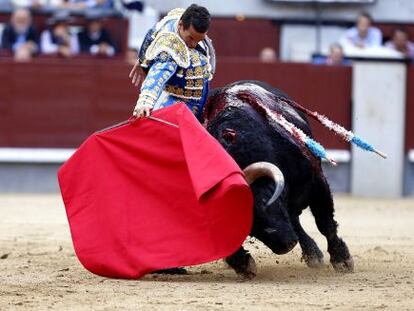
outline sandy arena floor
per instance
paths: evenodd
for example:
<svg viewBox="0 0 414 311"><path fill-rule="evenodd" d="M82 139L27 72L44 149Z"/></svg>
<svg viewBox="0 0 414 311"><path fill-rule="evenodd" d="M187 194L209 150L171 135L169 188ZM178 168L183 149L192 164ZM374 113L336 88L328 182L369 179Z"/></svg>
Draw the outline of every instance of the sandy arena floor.
<svg viewBox="0 0 414 311"><path fill-rule="evenodd" d="M414 200L367 200L344 197L336 197L337 215L340 234L348 244L355 261L355 272L351 274L337 274L329 265L319 270L308 269L300 260L301 254L298 245L289 255L279 256L273 255L258 242L246 243L256 259L258 266L258 276L252 281L243 281L221 261L189 268L189 274L182 276L164 276L150 275L138 281L107 279L93 275L82 267L74 254L63 206L59 195L0 195L0 310L193 310L396 310L414 310ZM325 241L317 231L310 213L306 211L302 217L304 225L325 251ZM325 252L325 262L329 261Z"/></svg>

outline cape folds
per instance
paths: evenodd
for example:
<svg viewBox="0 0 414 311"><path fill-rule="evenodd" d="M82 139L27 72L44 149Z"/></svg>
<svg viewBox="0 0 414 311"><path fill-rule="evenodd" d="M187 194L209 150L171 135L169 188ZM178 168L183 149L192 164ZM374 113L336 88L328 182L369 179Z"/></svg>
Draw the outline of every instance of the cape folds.
<svg viewBox="0 0 414 311"><path fill-rule="evenodd" d="M124 123L91 135L59 170L58 177L76 254L86 269L101 276L124 278L137 278L155 270L199 264L225 257L237 250L250 232L252 221L252 195L239 167L214 138L201 126L188 108L183 104L176 104L154 112L152 116L178 125L178 127L146 118Z"/></svg>

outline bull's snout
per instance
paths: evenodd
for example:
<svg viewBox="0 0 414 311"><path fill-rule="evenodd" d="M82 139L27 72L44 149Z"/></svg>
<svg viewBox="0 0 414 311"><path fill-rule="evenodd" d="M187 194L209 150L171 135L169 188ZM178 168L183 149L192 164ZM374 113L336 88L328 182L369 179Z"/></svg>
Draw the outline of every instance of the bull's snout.
<svg viewBox="0 0 414 311"><path fill-rule="evenodd" d="M267 245L274 253L280 255L285 254L292 250L296 245L298 241L298 238L295 232L280 232L279 230L273 229L265 229L266 233L271 237L269 245Z"/></svg>
<svg viewBox="0 0 414 311"><path fill-rule="evenodd" d="M291 240L293 241L289 241L281 243L279 246L271 250L274 252L274 253L280 255L285 254L292 250L296 245L298 241L299 240Z"/></svg>

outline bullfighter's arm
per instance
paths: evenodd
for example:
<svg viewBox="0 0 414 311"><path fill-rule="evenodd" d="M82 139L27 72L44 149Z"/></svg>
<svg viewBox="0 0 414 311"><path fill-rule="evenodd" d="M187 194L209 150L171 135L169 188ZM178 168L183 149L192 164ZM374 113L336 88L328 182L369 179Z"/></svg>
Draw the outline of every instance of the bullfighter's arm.
<svg viewBox="0 0 414 311"><path fill-rule="evenodd" d="M139 110L143 107L153 108L165 87L165 85L167 82L173 75L177 69L178 65L167 53L163 52L159 54L159 55L151 66L145 79L143 82L141 89L141 92L134 110L134 116L137 115Z"/></svg>

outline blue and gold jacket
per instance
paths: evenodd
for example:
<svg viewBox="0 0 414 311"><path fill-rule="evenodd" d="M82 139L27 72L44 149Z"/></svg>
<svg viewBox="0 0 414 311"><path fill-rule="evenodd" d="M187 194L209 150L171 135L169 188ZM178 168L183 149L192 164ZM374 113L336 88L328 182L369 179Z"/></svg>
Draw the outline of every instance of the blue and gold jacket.
<svg viewBox="0 0 414 311"><path fill-rule="evenodd" d="M155 109L159 109L170 105L179 101L186 103L196 116L200 119L205 102L207 98L209 83L213 76L215 67L215 55L211 40L207 38L201 42L195 49L190 49L181 38L178 34L177 28L179 19L184 11L183 9L176 9L171 11L147 33L140 51L139 57L141 65L148 74L142 84L141 91L137 104L150 104Z"/></svg>

